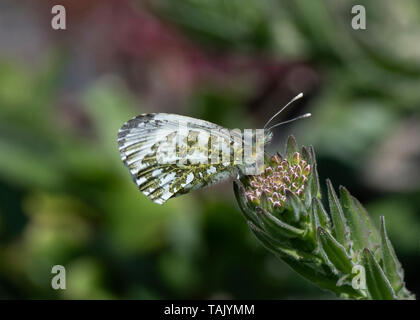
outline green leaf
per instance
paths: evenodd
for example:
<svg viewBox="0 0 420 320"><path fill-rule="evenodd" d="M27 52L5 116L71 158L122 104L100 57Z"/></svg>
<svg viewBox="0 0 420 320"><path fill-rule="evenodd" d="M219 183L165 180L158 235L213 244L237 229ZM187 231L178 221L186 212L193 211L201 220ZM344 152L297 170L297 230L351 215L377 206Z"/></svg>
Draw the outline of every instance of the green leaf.
<svg viewBox="0 0 420 320"><path fill-rule="evenodd" d="M365 248L372 248L369 238L370 232L360 211L353 201L352 197L346 188L340 185L340 199L344 215L346 219L350 232L350 237L353 242L353 248L356 250L361 250Z"/></svg>
<svg viewBox="0 0 420 320"><path fill-rule="evenodd" d="M383 216L381 216L381 248L383 264L383 270L395 292L399 293L398 292L404 285L404 275L403 270L399 261L398 260L393 247L387 235L385 225L385 220Z"/></svg>
<svg viewBox="0 0 420 320"><path fill-rule="evenodd" d="M304 205L301 200L296 194L289 190L286 190L286 205L290 210L291 208L292 217L292 221L294 222L298 222L302 216L308 215Z"/></svg>
<svg viewBox="0 0 420 320"><path fill-rule="evenodd" d="M263 223L264 230L265 230L271 235L276 238L278 237L283 238L301 238L305 231L301 229L292 226L280 220L265 210L257 207L256 210L258 216Z"/></svg>
<svg viewBox="0 0 420 320"><path fill-rule="evenodd" d="M373 255L369 249L364 249L362 256L362 264L365 268L366 282L369 298L377 300L391 300L395 299L395 295L393 290L390 284L383 271L379 265L375 260Z"/></svg>
<svg viewBox="0 0 420 320"><path fill-rule="evenodd" d="M341 244L346 248L349 248L349 243L350 243L347 223L343 213L342 209L330 180L327 179L328 196L330 211L331 216L333 224L333 234L337 241Z"/></svg>
<svg viewBox="0 0 420 320"><path fill-rule="evenodd" d="M286 262L290 267L302 276L306 278L322 288L330 290L338 296L340 296L344 294L352 298L359 298L362 296L349 285L345 284L341 286L337 286L338 277L332 273L327 273L319 266L315 264L303 263L299 261L285 257L281 259Z"/></svg>
<svg viewBox="0 0 420 320"><path fill-rule="evenodd" d="M259 207L267 209L272 208L272 206L269 201L266 193L264 192L263 191L259 198L260 202Z"/></svg>
<svg viewBox="0 0 420 320"><path fill-rule="evenodd" d="M325 229L329 229L330 227L330 219L321 202L319 198L313 198L312 205L312 212L313 218L317 223L318 224L313 226L315 231L320 226L324 228Z"/></svg>
<svg viewBox="0 0 420 320"><path fill-rule="evenodd" d="M283 258L287 257L291 259L296 260L302 259L302 257L294 250L266 234L265 232L253 224L252 222L248 221L248 224L250 228L259 241L269 250L277 254Z"/></svg>
<svg viewBox="0 0 420 320"><path fill-rule="evenodd" d="M306 161L307 163L312 165L313 162L311 157L306 147L304 146L302 146L302 152L301 150L302 158L302 159Z"/></svg>
<svg viewBox="0 0 420 320"><path fill-rule="evenodd" d="M380 243L380 238L378 230L374 224L373 223L367 211L360 202L356 198L352 196L353 201L356 206L358 209L367 226L370 233L369 238L371 243L373 247ZM372 249L376 249L374 248L369 248Z"/></svg>
<svg viewBox="0 0 420 320"><path fill-rule="evenodd" d="M350 257L347 254L345 248L332 237L326 230L319 226L317 230L318 239L321 251L325 258L332 264L335 269L339 271L345 275L347 275L352 273L353 264Z"/></svg>
<svg viewBox="0 0 420 320"><path fill-rule="evenodd" d="M314 197L321 198L319 181L319 177L318 175L315 154L313 147L312 146L308 148L312 158L312 168L308 184L309 188L311 192L311 198Z"/></svg>
<svg viewBox="0 0 420 320"><path fill-rule="evenodd" d="M316 234L316 230L321 226L318 210L316 203L316 198L313 198L312 202L311 219L312 228Z"/></svg>
<svg viewBox="0 0 420 320"><path fill-rule="evenodd" d="M313 146L309 146L309 149L308 150L310 154L311 161L311 165L315 165L316 163L316 159L315 152Z"/></svg>
<svg viewBox="0 0 420 320"><path fill-rule="evenodd" d="M319 181L319 177L317 169L317 164L315 163L312 169L312 178L310 184L311 194L312 192L313 197L315 197L319 199L321 198Z"/></svg>

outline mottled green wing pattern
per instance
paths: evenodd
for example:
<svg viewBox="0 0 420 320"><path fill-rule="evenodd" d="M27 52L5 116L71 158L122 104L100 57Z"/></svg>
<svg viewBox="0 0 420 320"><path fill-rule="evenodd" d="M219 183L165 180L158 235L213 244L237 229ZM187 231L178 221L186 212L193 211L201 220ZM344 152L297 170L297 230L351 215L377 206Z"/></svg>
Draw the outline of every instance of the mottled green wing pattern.
<svg viewBox="0 0 420 320"><path fill-rule="evenodd" d="M148 198L160 205L173 197L219 182L237 174L237 168L229 161L212 164L210 158L206 164L202 160L210 157L212 146L204 140L191 146L191 141L197 141L197 136L203 136L211 130L220 136L220 143L231 144L231 138L222 127L206 121L178 115L160 113L140 115L125 123L118 133L118 141L121 157L124 163L128 168L133 179L137 186ZM162 159L162 153L157 152L167 143L179 138L183 142L182 147L177 148L177 153ZM180 123L184 125L186 129L180 130ZM222 151L219 157L223 158Z"/></svg>

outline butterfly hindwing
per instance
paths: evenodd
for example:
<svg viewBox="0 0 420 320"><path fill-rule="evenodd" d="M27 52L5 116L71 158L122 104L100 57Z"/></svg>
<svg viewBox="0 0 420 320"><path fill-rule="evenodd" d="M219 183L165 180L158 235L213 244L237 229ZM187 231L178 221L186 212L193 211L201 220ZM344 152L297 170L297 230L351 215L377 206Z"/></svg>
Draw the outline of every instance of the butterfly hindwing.
<svg viewBox="0 0 420 320"><path fill-rule="evenodd" d="M158 113L140 115L125 123L118 133L118 141L121 157L124 163L128 168L133 179L139 188L147 197L157 203L161 204L173 197L187 193L192 190L204 187L226 179L236 174L236 167L229 162L213 163L200 161L209 157L209 145L205 138L199 143L195 143L193 147L188 143L198 137L205 137L210 131L218 135L222 144L231 144L231 139L224 128L210 122L183 116L171 114ZM183 141L182 147L177 148L176 153L164 158L160 152L166 143L174 143L174 138Z"/></svg>

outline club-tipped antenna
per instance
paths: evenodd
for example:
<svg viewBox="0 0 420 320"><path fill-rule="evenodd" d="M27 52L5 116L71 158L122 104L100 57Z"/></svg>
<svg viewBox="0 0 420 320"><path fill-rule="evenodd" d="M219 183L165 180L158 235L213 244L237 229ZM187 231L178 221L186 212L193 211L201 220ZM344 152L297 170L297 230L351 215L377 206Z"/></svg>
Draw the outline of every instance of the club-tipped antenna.
<svg viewBox="0 0 420 320"><path fill-rule="evenodd" d="M297 120L307 118L311 116L311 113L308 113L301 115L292 119L281 122L274 125L267 129L270 130L278 126L292 122L296 121Z"/></svg>
<svg viewBox="0 0 420 320"><path fill-rule="evenodd" d="M269 123L283 111L292 103L297 100L303 97L303 93L301 92L291 100L282 108L268 120L264 126L264 130L266 128ZM286 121L288 122L282 122L285 123L290 122L296 120L301 117L298 117L298 118L290 120Z"/></svg>

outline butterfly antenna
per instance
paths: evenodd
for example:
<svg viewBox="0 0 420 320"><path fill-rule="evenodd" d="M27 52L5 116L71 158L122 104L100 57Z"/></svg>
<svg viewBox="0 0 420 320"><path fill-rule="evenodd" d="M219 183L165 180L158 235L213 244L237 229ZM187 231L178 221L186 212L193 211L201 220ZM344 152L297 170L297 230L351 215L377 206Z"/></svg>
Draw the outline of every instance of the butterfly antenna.
<svg viewBox="0 0 420 320"><path fill-rule="evenodd" d="M302 115L301 115L292 119L278 123L270 127L268 130L270 130L278 126L295 121L300 119L307 118L311 116L311 113L307 113Z"/></svg>
<svg viewBox="0 0 420 320"><path fill-rule="evenodd" d="M292 103L297 100L303 97L303 93L300 93L291 100L279 111L268 120L264 126L264 130L266 128L269 123L283 111ZM301 117L298 117L298 118L290 120L284 123L290 122L296 120Z"/></svg>

